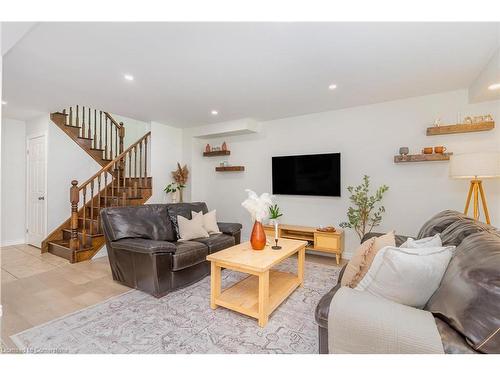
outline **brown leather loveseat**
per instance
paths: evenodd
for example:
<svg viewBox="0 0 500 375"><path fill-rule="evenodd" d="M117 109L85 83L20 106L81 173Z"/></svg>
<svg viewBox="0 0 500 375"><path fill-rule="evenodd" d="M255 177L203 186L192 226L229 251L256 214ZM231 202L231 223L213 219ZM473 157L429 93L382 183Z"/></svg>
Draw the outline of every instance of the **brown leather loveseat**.
<svg viewBox="0 0 500 375"><path fill-rule="evenodd" d="M221 234L213 234L208 238L202 238L194 240L178 242L177 214L191 220L191 211L208 213L207 205L201 201L193 203L161 204L155 204L139 206L106 208L101 211L102 223L113 279L129 287L141 290L159 298L176 289L181 288L198 281L210 274L210 268L206 259L207 255L240 243L241 224L233 223L218 223Z"/></svg>
<svg viewBox="0 0 500 375"><path fill-rule="evenodd" d="M500 232L494 227L474 220L458 212L448 210L439 213L424 224L416 238L422 238L440 234L443 244L456 246L455 254L450 262L439 287L423 309L432 313L438 330L445 353L500 353ZM340 288L340 282L344 269L342 269L338 284L321 299L316 309L316 319L319 329L319 353L328 353L328 317L331 302L335 294ZM406 240L406 236L396 236L397 247ZM378 232L364 237L363 241L371 237L380 235Z"/></svg>

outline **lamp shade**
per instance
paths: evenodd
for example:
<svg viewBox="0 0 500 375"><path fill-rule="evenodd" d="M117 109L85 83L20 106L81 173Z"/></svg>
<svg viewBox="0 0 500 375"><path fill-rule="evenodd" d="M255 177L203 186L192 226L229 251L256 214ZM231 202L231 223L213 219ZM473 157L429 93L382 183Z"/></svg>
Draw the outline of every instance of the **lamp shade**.
<svg viewBox="0 0 500 375"><path fill-rule="evenodd" d="M477 153L453 154L450 158L450 177L455 178L465 178L469 179L478 178L491 178L500 177L500 153L492 152L481 152Z"/></svg>

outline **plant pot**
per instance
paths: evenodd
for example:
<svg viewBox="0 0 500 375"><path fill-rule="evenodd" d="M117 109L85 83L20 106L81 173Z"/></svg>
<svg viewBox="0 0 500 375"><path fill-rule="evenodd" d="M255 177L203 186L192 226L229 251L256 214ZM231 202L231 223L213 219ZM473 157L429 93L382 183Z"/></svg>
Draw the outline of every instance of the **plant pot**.
<svg viewBox="0 0 500 375"><path fill-rule="evenodd" d="M171 195L171 203L177 203L178 201L178 192L172 192Z"/></svg>
<svg viewBox="0 0 500 375"><path fill-rule="evenodd" d="M253 250L263 250L266 244L266 236L262 223L258 221L255 221L254 224L251 235L250 242Z"/></svg>

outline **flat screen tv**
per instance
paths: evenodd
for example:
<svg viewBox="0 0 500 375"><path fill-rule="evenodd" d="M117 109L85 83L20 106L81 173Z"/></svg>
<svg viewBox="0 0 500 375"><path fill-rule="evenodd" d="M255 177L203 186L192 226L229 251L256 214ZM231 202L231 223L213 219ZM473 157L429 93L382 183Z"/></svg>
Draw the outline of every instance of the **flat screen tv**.
<svg viewBox="0 0 500 375"><path fill-rule="evenodd" d="M280 195L297 195L320 196L341 196L341 172L340 153L329 153L327 154L321 154L290 156L280 156L272 158L272 182L273 194Z"/></svg>

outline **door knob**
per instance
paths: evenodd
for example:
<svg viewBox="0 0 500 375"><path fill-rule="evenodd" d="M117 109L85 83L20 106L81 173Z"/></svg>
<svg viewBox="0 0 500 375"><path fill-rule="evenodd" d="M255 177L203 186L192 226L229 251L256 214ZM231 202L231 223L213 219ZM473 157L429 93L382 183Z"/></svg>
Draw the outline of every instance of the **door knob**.
<svg viewBox="0 0 500 375"><path fill-rule="evenodd" d="M39 198L38 196L38 200L44 200L45 199L44 196L40 196Z"/></svg>

